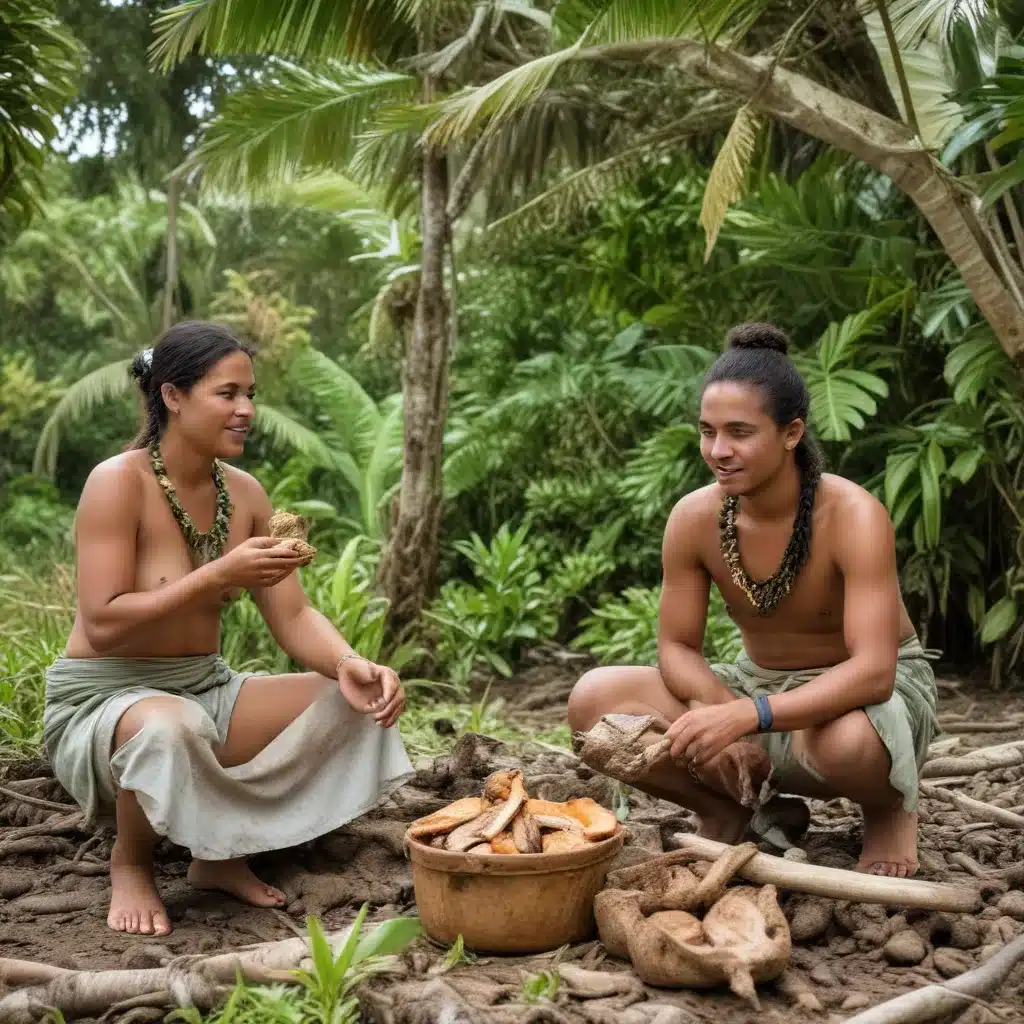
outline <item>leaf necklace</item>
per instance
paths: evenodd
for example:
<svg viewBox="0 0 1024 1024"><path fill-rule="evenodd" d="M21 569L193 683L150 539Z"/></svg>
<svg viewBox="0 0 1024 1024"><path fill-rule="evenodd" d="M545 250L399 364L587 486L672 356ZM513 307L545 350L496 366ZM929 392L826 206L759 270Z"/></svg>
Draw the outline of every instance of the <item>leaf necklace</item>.
<svg viewBox="0 0 1024 1024"><path fill-rule="evenodd" d="M182 506L165 468L158 443L154 442L148 448L151 464L155 475L168 500L172 513L184 535L193 569L221 557L228 537L233 507L224 479L223 468L217 459L213 461L212 476L216 491L216 510L213 524L206 533L200 533L188 513Z"/></svg>
<svg viewBox="0 0 1024 1024"><path fill-rule="evenodd" d="M760 616L768 616L790 592L810 551L810 519L813 508L813 497L817 480L811 483L809 501L801 497L792 533L778 570L765 580L756 580L745 570L740 556L737 523L739 500L738 495L728 495L723 499L719 515L719 530L721 551L734 584L743 591ZM809 483L805 479L804 488Z"/></svg>

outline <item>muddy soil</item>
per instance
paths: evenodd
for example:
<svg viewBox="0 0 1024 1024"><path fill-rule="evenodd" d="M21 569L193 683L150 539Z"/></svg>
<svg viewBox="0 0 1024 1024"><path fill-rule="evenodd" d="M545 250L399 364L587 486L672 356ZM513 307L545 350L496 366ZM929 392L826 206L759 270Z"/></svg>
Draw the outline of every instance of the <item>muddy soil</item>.
<svg viewBox="0 0 1024 1024"><path fill-rule="evenodd" d="M438 965L445 952L422 940L404 956L401 976L374 980L364 993L365 1019L390 1024L426 1024L434 1021L665 1024L711 1021L839 1021L903 991L960 974L1024 931L1024 831L971 816L941 799L925 796L921 804L921 878L971 885L982 895L983 909L971 916L845 904L782 891L778 895L794 936L790 975L823 1007L816 1013L801 1007L777 985L762 986L759 1014L727 990L673 992L644 987L624 963L608 957L597 941L541 958L483 958L442 973ZM479 794L482 780L495 769L521 765L531 794L556 801L583 795L615 807L617 787L568 754L531 746L516 751L492 739L466 735L449 755L418 764L415 776L380 808L344 828L301 847L253 858L254 870L289 895L287 911L257 910L221 894L194 891L186 884L187 852L164 841L158 849L158 878L175 931L162 939L115 934L106 929L110 833L88 831L44 762L18 762L0 767L0 955L72 968L157 967L184 953L220 950L291 937L313 913L331 930L345 926L365 900L371 904L370 921L416 912L411 875L401 844L406 823L460 797ZM939 753L954 753L1023 738L1020 695L986 693L950 679L940 685L940 713L949 732L940 738ZM586 664L569 655L527 669L525 676L499 688L510 718L521 726L547 731L563 721L567 691ZM852 868L859 849L860 819L855 806L841 800L811 803L811 826L799 843L812 863ZM695 827L689 813L635 791L627 791L629 839L621 857L672 848L672 835ZM943 788L1024 814L1024 766L937 781ZM976 1002L960 1021L1024 1021L1024 966L1018 966L988 1005ZM544 970L563 971L554 1001L531 1003L525 998L523 980ZM105 1019L160 1020L166 1011L156 1006ZM592 972L591 984L582 982L579 967Z"/></svg>

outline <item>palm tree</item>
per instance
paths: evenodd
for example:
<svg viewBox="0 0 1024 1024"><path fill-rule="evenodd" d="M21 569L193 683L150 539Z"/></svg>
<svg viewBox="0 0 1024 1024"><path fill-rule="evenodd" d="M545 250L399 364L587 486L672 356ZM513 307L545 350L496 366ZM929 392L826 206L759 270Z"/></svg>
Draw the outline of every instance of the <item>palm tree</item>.
<svg viewBox="0 0 1024 1024"><path fill-rule="evenodd" d="M711 247L731 203L741 194L745 170L755 150L763 116L776 119L861 160L890 177L913 201L938 237L1009 358L1024 360L1024 305L1019 252L1016 260L985 214L969 181L954 177L927 145L949 134L940 115L948 115L949 107L929 110L929 135L922 137L910 83L925 84L922 76L907 76L907 63L924 62L920 26L943 20L948 25L941 38L958 40L963 52L962 16L950 16L951 9L995 11L994 5L943 0L896 0L905 47L900 46L885 0L874 2L878 17L875 39L883 39L903 120L888 116L786 65L809 66L817 41L803 37L817 4L792 21L783 37L758 46L757 20L774 7L766 0L684 0L667 4L660 0L560 0L553 10L549 52L485 84L433 105L434 120L425 133L428 144L447 145L472 137L483 143L507 121L544 99L547 90L569 79L583 81L600 69L611 67L633 75L638 67L669 67L699 86L706 95L731 97L736 113L709 178L702 218ZM972 32L975 56L983 33Z"/></svg>
<svg viewBox="0 0 1024 1024"><path fill-rule="evenodd" d="M191 164L202 167L205 185L260 192L302 182L306 174L344 171L362 187L378 186L396 216L418 199L419 260L415 304L403 368L404 444L402 478L381 573L390 601L390 625L399 629L413 620L432 589L437 564L443 488L442 455L453 331L452 285L453 239L460 220L485 181L526 184L554 153L584 161L609 137L611 124L624 116L620 97L550 93L547 101L488 136L487 142L445 146L420 142L420 131L428 118L418 110L466 82L507 71L537 53L550 24L548 14L527 0L438 3L425 0L273 0L243 13L229 0L187 0L158 19L153 58L167 68L199 47L205 54L270 54L264 77L228 98L205 133Z"/></svg>

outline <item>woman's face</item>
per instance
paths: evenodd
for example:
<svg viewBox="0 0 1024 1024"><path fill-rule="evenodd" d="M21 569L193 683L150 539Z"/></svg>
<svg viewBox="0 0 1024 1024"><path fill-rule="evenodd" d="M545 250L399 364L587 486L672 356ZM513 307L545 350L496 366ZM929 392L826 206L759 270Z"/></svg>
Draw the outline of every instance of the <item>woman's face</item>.
<svg viewBox="0 0 1024 1024"><path fill-rule="evenodd" d="M226 458L241 456L254 415L255 380L250 356L241 351L234 351L220 360L186 393L164 385L164 399L171 414L171 421L195 449L213 457Z"/></svg>

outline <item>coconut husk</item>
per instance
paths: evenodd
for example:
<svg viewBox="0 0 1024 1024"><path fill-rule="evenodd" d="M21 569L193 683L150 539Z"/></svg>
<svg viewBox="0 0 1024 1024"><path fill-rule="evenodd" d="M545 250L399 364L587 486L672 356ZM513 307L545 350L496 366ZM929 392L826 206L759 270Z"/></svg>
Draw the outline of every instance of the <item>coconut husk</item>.
<svg viewBox="0 0 1024 1024"><path fill-rule="evenodd" d="M307 540L310 522L306 518L293 513L278 510L271 516L268 524L271 536L277 539L291 548L304 559L303 564L309 564L315 556L316 550Z"/></svg>

